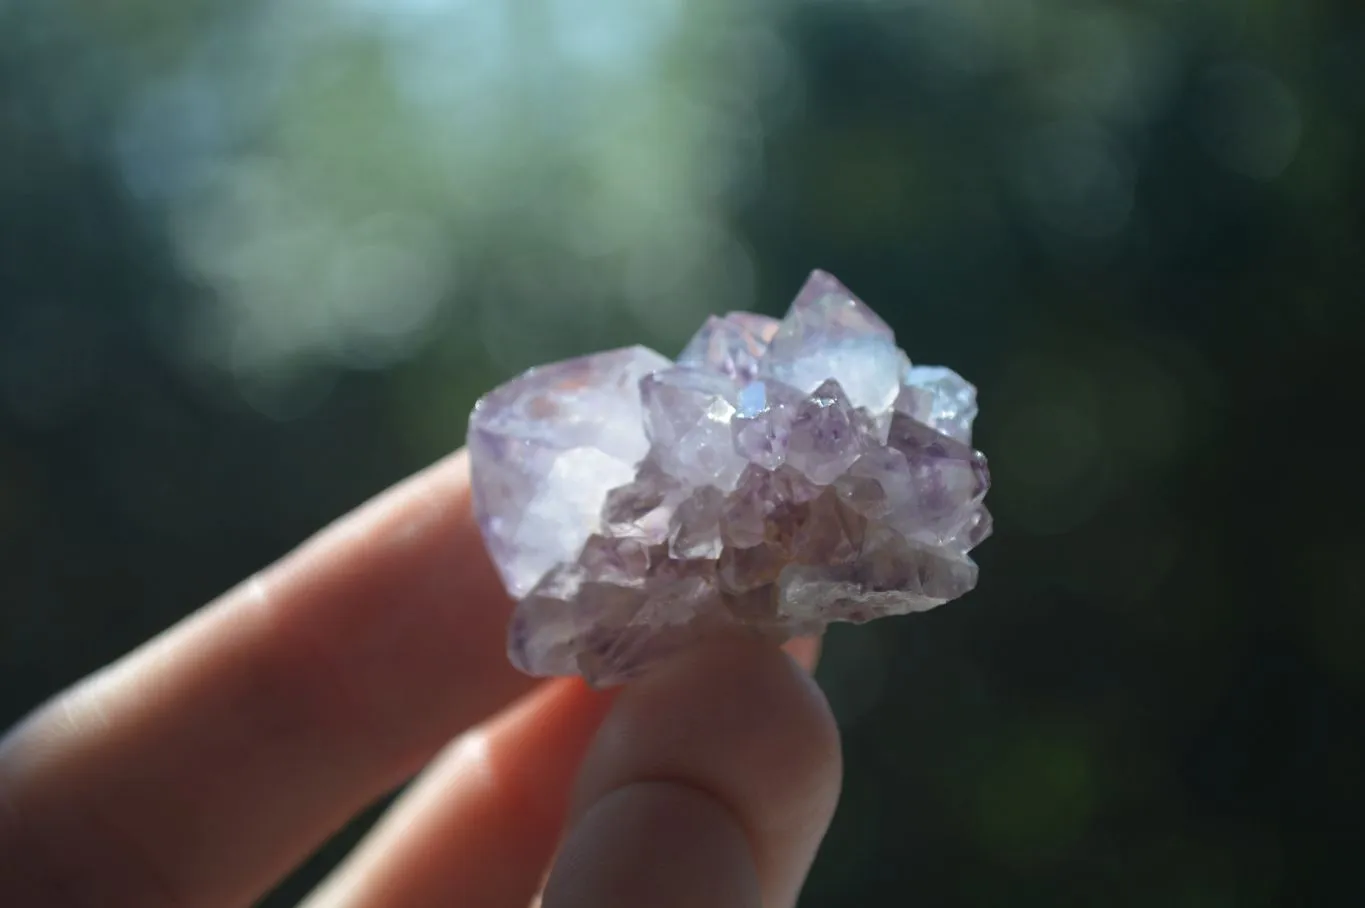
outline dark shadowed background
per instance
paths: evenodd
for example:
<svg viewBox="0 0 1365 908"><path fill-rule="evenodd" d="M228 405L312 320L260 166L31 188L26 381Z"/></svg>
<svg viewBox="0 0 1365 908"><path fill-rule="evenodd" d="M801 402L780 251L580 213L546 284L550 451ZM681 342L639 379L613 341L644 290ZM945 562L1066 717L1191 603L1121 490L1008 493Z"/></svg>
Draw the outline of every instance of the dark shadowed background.
<svg viewBox="0 0 1365 908"><path fill-rule="evenodd" d="M914 359L953 366L981 386L977 442L992 459L997 535L980 550L980 590L931 614L832 632L821 676L847 734L847 793L803 905L1236 907L1365 904L1358 835L1365 806L1365 484L1353 431L1365 411L1365 16L1357 0L847 0L840 2L700 0L325 0L307 5L246 0L0 0L0 725L177 619L383 487L461 444L469 407L481 392L535 363L638 340L673 355L706 313L741 307L779 314L812 267L829 268L891 321ZM350 829L269 902L291 904L355 838Z"/></svg>

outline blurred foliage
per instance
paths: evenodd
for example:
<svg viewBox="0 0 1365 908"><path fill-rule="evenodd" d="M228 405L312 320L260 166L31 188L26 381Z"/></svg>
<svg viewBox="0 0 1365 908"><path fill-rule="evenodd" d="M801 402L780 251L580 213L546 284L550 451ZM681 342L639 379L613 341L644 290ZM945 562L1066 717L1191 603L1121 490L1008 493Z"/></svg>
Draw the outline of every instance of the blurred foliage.
<svg viewBox="0 0 1365 908"><path fill-rule="evenodd" d="M465 413L481 391L538 361L640 340L672 353L705 312L741 306L779 312L811 266L830 268L889 318L914 358L952 365L981 385L980 445L992 456L997 535L981 552L982 587L967 600L924 616L833 632L822 676L847 734L847 796L803 904L1243 906L1349 904L1365 896L1355 865L1365 760L1362 486L1350 415L1359 411L1365 227L1365 16L1353 0L848 0L844 2L333 0L303 6L214 0L175 3L0 0L0 713L4 721L162 628L383 486L461 443ZM287 904L358 831L342 837L276 897Z"/></svg>

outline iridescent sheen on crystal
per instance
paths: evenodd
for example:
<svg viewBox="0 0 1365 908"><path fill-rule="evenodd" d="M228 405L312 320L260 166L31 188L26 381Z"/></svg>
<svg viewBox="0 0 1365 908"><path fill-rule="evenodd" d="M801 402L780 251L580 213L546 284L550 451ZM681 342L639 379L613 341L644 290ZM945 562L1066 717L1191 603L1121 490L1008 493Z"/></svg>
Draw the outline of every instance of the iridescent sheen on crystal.
<svg viewBox="0 0 1365 908"><path fill-rule="evenodd" d="M709 318L675 363L642 347L622 349L534 369L490 393L475 406L469 434L476 517L510 594L518 601L509 632L509 656L520 669L535 675L580 674L596 685L624 682L669 653L703 636L742 629L778 640L820 632L833 621L859 621L929 609L972 590L978 571L968 552L990 534L991 520L983 502L990 481L985 457L970 446L976 389L950 369L911 365L886 323L831 276L815 271L781 322L748 312Z"/></svg>

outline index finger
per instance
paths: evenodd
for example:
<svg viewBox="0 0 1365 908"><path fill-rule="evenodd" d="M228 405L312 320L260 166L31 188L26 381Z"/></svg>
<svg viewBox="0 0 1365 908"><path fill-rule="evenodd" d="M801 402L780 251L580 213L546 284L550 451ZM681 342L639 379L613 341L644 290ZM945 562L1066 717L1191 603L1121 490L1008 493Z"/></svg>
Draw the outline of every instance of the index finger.
<svg viewBox="0 0 1365 908"><path fill-rule="evenodd" d="M0 852L11 866L0 866L0 894L17 879L46 904L62 892L76 900L98 894L101 904L243 905L264 891L348 818L414 772L459 730L482 720L532 685L504 657L505 627L510 604L486 555L470 510L468 460L461 453L415 476L329 528L287 558L135 652L44 706L0 745Z"/></svg>

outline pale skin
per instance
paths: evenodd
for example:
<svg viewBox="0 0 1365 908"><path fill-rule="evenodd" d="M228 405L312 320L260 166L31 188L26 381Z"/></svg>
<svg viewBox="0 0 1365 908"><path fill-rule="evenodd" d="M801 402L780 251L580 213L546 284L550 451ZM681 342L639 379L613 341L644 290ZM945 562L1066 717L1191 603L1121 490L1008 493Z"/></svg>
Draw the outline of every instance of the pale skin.
<svg viewBox="0 0 1365 908"><path fill-rule="evenodd" d="M483 550L470 510L468 459L459 453L397 486L331 526L293 553L134 652L44 704L0 741L0 906L243 906L260 898L351 817L420 770L416 780L350 857L304 902L309 908L526 907L539 898L545 907L786 908L793 905L837 802L841 771L838 734L825 699L809 675L819 645L797 640L784 651L756 640L718 640L676 657L622 690L597 692L570 678L538 683L512 669L503 650L509 603Z"/></svg>

